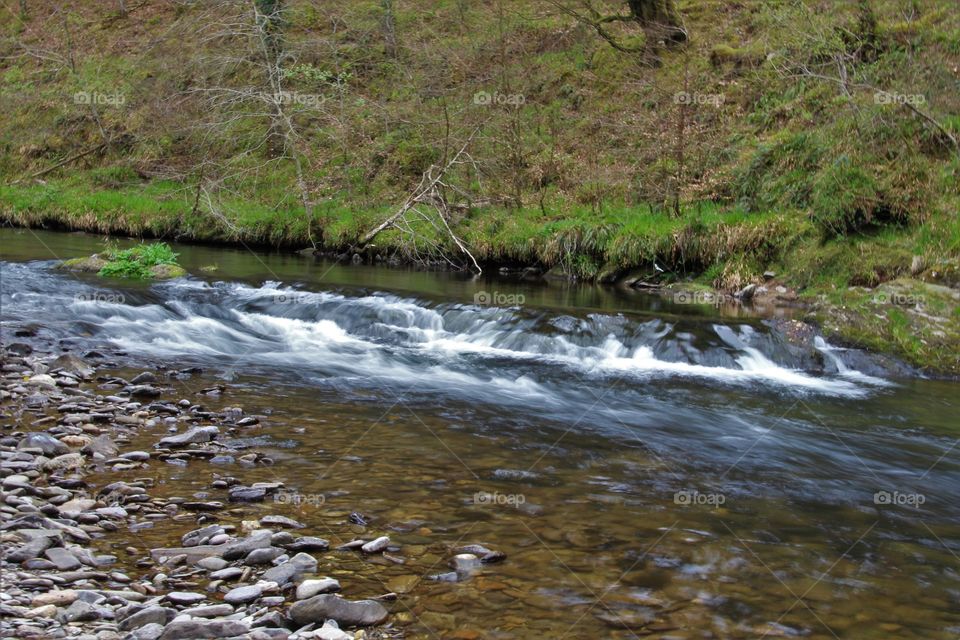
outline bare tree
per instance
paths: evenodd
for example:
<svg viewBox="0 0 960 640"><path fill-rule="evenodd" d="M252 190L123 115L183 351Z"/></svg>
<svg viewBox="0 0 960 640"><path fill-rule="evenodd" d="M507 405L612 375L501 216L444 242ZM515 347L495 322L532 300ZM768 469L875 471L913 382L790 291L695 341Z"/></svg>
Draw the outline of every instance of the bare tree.
<svg viewBox="0 0 960 640"><path fill-rule="evenodd" d="M551 4L580 22L590 27L613 47L619 51L626 53L640 53L647 52L651 45L662 41L668 44L686 42L688 34L673 0L618 0L619 9L613 13L606 14L597 8L595 0L580 0L576 2L561 0L548 0ZM612 24L634 24L640 26L650 42L639 45L628 45L609 30Z"/></svg>
<svg viewBox="0 0 960 640"><path fill-rule="evenodd" d="M398 53L397 48L397 40L395 18L393 7L393 0L381 0L381 6L383 11L382 24L382 29L385 43L386 53L391 58L396 58Z"/></svg>
<svg viewBox="0 0 960 640"><path fill-rule="evenodd" d="M874 62L880 51L877 21L869 0L859 0L857 7L857 25L855 29L839 28L834 24L819 20L813 8L800 2L794 9L799 12L782 15L783 27L800 38L797 46L770 57L771 67L782 77L792 79L808 78L833 84L844 95L851 99L856 92L870 93L878 103L898 106L917 117L938 132L944 145L950 147L960 158L960 140L924 106L925 100L912 99L914 95L908 92L879 86L868 80L861 63ZM809 55L811 51L819 52L816 56Z"/></svg>
<svg viewBox="0 0 960 640"><path fill-rule="evenodd" d="M237 148L223 161L203 159L196 192L205 194L202 200L209 211L223 220L227 217L220 195L230 196L237 185L257 176L261 171L279 163L289 163L293 168L298 198L304 212L308 239L316 249L317 243L314 237L314 199L310 176L315 161L303 122L314 121L325 116L324 95L300 94L288 86L289 71L297 60L296 53L287 48L283 36L284 0L223 0L198 18L198 33L203 43L219 54L198 60L198 68L205 70L201 85L188 91L203 96L208 106L209 118L199 126L206 147L218 136L224 143L229 143L231 131L241 129L251 120L263 122L267 125L263 136Z"/></svg>

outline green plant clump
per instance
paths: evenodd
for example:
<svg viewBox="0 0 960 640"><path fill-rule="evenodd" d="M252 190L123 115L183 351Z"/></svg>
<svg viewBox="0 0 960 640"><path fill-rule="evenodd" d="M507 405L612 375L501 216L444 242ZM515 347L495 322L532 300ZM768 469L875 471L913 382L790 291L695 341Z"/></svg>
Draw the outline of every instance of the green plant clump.
<svg viewBox="0 0 960 640"><path fill-rule="evenodd" d="M150 268L160 265L176 265L177 254L165 243L150 243L123 250L111 249L104 253L108 263L99 270L99 276L139 279L148 279L154 276Z"/></svg>

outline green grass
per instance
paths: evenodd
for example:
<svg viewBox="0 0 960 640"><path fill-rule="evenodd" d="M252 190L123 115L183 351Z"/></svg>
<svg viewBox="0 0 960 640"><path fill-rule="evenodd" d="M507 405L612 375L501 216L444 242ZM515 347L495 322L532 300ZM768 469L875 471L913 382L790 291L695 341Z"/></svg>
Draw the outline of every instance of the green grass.
<svg viewBox="0 0 960 640"><path fill-rule="evenodd" d="M148 279L152 277L151 267L162 265L176 265L177 254L165 243L149 243L123 250L112 248L104 252L104 257L108 262L99 271L99 276L137 279Z"/></svg>

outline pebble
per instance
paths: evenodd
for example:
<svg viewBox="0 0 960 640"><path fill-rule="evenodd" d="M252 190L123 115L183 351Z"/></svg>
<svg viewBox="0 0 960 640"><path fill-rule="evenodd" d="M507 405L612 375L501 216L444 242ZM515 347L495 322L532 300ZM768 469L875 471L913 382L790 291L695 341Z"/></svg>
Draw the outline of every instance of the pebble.
<svg viewBox="0 0 960 640"><path fill-rule="evenodd" d="M250 603L261 597L263 590L261 586L257 585L236 587L224 595L224 601L230 604L234 605Z"/></svg>
<svg viewBox="0 0 960 640"><path fill-rule="evenodd" d="M165 599L175 605L182 606L194 605L207 599L203 594L191 592L179 592L175 591L167 594Z"/></svg>
<svg viewBox="0 0 960 640"><path fill-rule="evenodd" d="M382 536L364 544L360 547L362 552L369 554L379 553L387 549L390 543L390 538L386 536Z"/></svg>
<svg viewBox="0 0 960 640"><path fill-rule="evenodd" d="M303 600L321 594L336 592L341 590L341 585L336 579L330 578L323 578L321 579L311 579L305 580L299 584L296 590L296 600Z"/></svg>

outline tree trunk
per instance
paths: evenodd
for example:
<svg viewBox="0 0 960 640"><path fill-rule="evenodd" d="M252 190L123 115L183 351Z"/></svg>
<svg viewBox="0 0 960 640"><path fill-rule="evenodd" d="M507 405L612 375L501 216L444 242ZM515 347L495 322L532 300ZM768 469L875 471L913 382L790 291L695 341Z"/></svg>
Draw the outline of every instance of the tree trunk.
<svg viewBox="0 0 960 640"><path fill-rule="evenodd" d="M397 50L396 27L392 0L381 0L383 12L382 26L386 52L388 57L393 58L397 58Z"/></svg>
<svg viewBox="0 0 960 640"><path fill-rule="evenodd" d="M677 43L685 41L688 37L683 27L681 18L673 0L628 0L631 15L644 26L647 31L658 35L666 41Z"/></svg>

